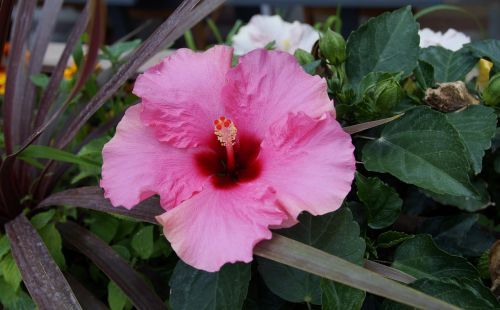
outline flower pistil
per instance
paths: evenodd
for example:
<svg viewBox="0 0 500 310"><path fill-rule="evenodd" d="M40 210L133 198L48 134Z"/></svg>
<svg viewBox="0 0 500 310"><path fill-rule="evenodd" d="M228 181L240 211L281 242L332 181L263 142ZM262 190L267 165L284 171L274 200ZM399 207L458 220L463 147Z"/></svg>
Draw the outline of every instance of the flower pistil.
<svg viewBox="0 0 500 310"><path fill-rule="evenodd" d="M235 168L235 159L233 146L235 142L237 133L237 129L233 122L229 119L224 116L220 116L218 119L214 120L214 132L217 137L218 141L226 148L227 160L227 170L230 172L234 172Z"/></svg>

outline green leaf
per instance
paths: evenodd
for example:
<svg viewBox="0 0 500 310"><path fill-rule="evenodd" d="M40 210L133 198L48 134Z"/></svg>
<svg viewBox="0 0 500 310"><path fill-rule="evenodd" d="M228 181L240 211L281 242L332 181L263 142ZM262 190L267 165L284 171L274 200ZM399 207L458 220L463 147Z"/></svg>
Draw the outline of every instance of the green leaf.
<svg viewBox="0 0 500 310"><path fill-rule="evenodd" d="M239 30L243 24L243 21L239 19L238 19L233 26L228 33L226 37L226 43L227 45L231 45L232 44L232 40L234 36Z"/></svg>
<svg viewBox="0 0 500 310"><path fill-rule="evenodd" d="M393 231L388 231L379 235L376 241L376 247L381 248L389 248L399 244L405 241L414 237L414 235L410 235L403 232Z"/></svg>
<svg viewBox="0 0 500 310"><path fill-rule="evenodd" d="M491 148L491 141L495 135L497 119L494 109L479 105L474 105L463 111L445 114L448 121L453 127L464 143L466 147L469 160L475 172L478 173L482 170L482 159L484 155L484 150ZM489 195L486 188L486 184L482 180L477 180L472 184L477 194L473 197L465 197L434 193L425 191L426 194L442 204L455 206L463 210L473 212L487 207L491 204Z"/></svg>
<svg viewBox="0 0 500 310"><path fill-rule="evenodd" d="M465 77L477 63L477 59L472 54L469 49L463 48L455 52L444 48L440 46L432 46L421 50L419 58L421 60L432 65L433 69L435 82L452 82L454 81L463 80Z"/></svg>
<svg viewBox="0 0 500 310"><path fill-rule="evenodd" d="M374 229L381 229L392 225L399 216L403 202L396 191L391 187L375 177L365 177L357 172L356 177L357 193L359 198L367 208L368 225Z"/></svg>
<svg viewBox="0 0 500 310"><path fill-rule="evenodd" d="M37 309L34 303L28 294L21 289L15 289L9 284L0 276L0 308L2 305L8 310L33 310Z"/></svg>
<svg viewBox="0 0 500 310"><path fill-rule="evenodd" d="M54 259L57 264L62 270L66 269L66 264L64 255L62 251L62 239L59 231L55 228L55 224L49 224L38 230L38 231L46 246L49 252Z"/></svg>
<svg viewBox="0 0 500 310"><path fill-rule="evenodd" d="M324 279L321 279L321 283L322 297L321 302L323 310L340 310L347 309L354 310L361 309L366 293L363 291L355 289L345 285Z"/></svg>
<svg viewBox="0 0 500 310"><path fill-rule="evenodd" d="M0 236L0 259L1 261L2 257L10 251L10 244L7 235L4 235Z"/></svg>
<svg viewBox="0 0 500 310"><path fill-rule="evenodd" d="M302 65L303 70L308 73L308 74L313 75L316 73L316 69L320 66L321 62L321 60L316 60L312 62L307 64Z"/></svg>
<svg viewBox="0 0 500 310"><path fill-rule="evenodd" d="M38 230L42 228L49 223L49 222L54 216L56 212L56 210L54 209L50 209L50 210L40 213L37 214L31 218L31 224Z"/></svg>
<svg viewBox="0 0 500 310"><path fill-rule="evenodd" d="M7 305L11 304L16 298L16 289L15 289L8 283L5 280L1 275L0 277L0 304Z"/></svg>
<svg viewBox="0 0 500 310"><path fill-rule="evenodd" d="M97 235L100 238L107 243L108 243L113 239L117 232L119 224L119 220L112 216L102 213L93 213L91 218L87 221L90 222L90 231Z"/></svg>
<svg viewBox="0 0 500 310"><path fill-rule="evenodd" d="M105 136L98 138L91 141L89 143L82 147L82 149L78 152L77 156L84 158L90 159L90 158L94 159L97 163L102 163L102 150L104 146L111 138L110 136Z"/></svg>
<svg viewBox="0 0 500 310"><path fill-rule="evenodd" d="M488 39L489 40L475 41L464 46L470 49L474 55L478 58L488 58L494 63L494 67L495 67L497 71L500 67L500 40Z"/></svg>
<svg viewBox="0 0 500 310"><path fill-rule="evenodd" d="M477 223L479 219L479 214L460 214L455 216L437 217L429 218L422 223L420 230L423 233L427 233L432 235L435 242L440 248L451 254L465 256L480 256L485 250L489 249L496 239L493 234L481 228Z"/></svg>
<svg viewBox="0 0 500 310"><path fill-rule="evenodd" d="M439 249L435 244L429 235L418 235L413 238L406 241L400 246L396 250L394 257L393 267L409 274L419 279L424 278L438 279L444 277L459 277L478 278L478 271L465 259L461 257L451 255Z"/></svg>
<svg viewBox="0 0 500 310"><path fill-rule="evenodd" d="M58 149L46 146L40 145L31 145L25 149L19 156L22 160L29 159L35 159L40 158L47 159L64 162L91 167L100 167L99 163L92 160L80 158L74 154Z"/></svg>
<svg viewBox="0 0 500 310"><path fill-rule="evenodd" d="M198 50L197 49L195 41L192 33L191 30L186 30L188 31L184 32L184 38L186 46L190 49L194 51Z"/></svg>
<svg viewBox="0 0 500 310"><path fill-rule="evenodd" d="M22 290L18 290L15 296L4 304L7 310L36 310L37 308L30 296L25 292Z"/></svg>
<svg viewBox="0 0 500 310"><path fill-rule="evenodd" d="M84 165L79 165L79 173L71 181L72 185L73 184L87 177L97 177L101 174L102 158L102 150L105 144L110 140L110 136L106 136L93 140L87 144L78 152L77 157L83 160L88 161L88 160L98 163L94 166Z"/></svg>
<svg viewBox="0 0 500 310"><path fill-rule="evenodd" d="M11 286L16 292L18 289L22 279L20 272L16 263L15 262L13 257L11 253L8 253L0 262L0 271L7 284Z"/></svg>
<svg viewBox="0 0 500 310"><path fill-rule="evenodd" d="M455 305L465 310L475 310L498 309L500 305L490 291L490 290L477 280L465 278L447 278L443 279L420 279L409 285L412 287L428 294ZM389 301L384 301L382 309L388 310L398 310L415 309L410 307L399 304Z"/></svg>
<svg viewBox="0 0 500 310"><path fill-rule="evenodd" d="M489 194L487 190L487 184L482 180L478 179L473 181L472 184L475 188L478 195L473 197L467 197L446 195L433 193L429 191L423 191L426 195L430 197L436 201L444 205L450 205L469 212L475 212L486 208L492 204Z"/></svg>
<svg viewBox="0 0 500 310"><path fill-rule="evenodd" d="M131 256L130 252L127 247L126 247L122 245L118 245L118 244L112 246L113 250L114 250L123 258L128 261L130 261Z"/></svg>
<svg viewBox="0 0 500 310"><path fill-rule="evenodd" d="M418 65L415 71L415 74L416 80L420 87L424 90L425 90L434 86L435 82L434 75L434 69L432 65L424 61L419 60Z"/></svg>
<svg viewBox="0 0 500 310"><path fill-rule="evenodd" d="M118 230L116 236L117 240L121 240L133 233L140 225L139 222L131 221L126 219L122 219L124 220L120 221Z"/></svg>
<svg viewBox="0 0 500 310"><path fill-rule="evenodd" d="M266 44L264 48L268 50L274 50L276 47L276 41L274 40Z"/></svg>
<svg viewBox="0 0 500 310"><path fill-rule="evenodd" d="M476 174L480 172L482 168L482 159L484 155L484 150L491 148L491 141L495 135L496 130L497 118L494 109L480 105L473 105L460 112L451 113L445 114L449 122L456 130L464 142L470 155L471 164Z"/></svg>
<svg viewBox="0 0 500 310"><path fill-rule="evenodd" d="M160 238L154 242L154 248L153 253L151 256L152 258L156 257L163 256L164 258L169 256L171 254L172 250L171 246L165 238Z"/></svg>
<svg viewBox="0 0 500 310"><path fill-rule="evenodd" d="M173 309L180 310L196 309L197 310L234 309L241 309L246 296L251 275L251 270L250 265L241 263L224 265L219 272L215 272L211 273L195 269L179 260L176 266L170 281L171 292L170 299L170 303Z"/></svg>
<svg viewBox="0 0 500 310"><path fill-rule="evenodd" d="M83 59L84 59L83 44L83 43L88 37L89 36L85 33L81 36L80 40L78 40L74 48L72 55L74 62L77 66L77 67L81 67Z"/></svg>
<svg viewBox="0 0 500 310"><path fill-rule="evenodd" d="M207 22L207 24L211 30L217 42L217 44L223 44L224 42L224 41L220 32L219 29L214 21L210 18L208 18L206 22Z"/></svg>
<svg viewBox="0 0 500 310"><path fill-rule="evenodd" d="M113 63L114 63L118 62L121 56L125 53L136 48L136 47L140 45L141 41L140 39L137 39L132 41L118 42L116 43L111 46L107 46L102 48L103 54L101 58L109 60Z"/></svg>
<svg viewBox="0 0 500 310"><path fill-rule="evenodd" d="M154 248L153 232L154 226L150 225L144 227L137 232L132 239L131 244L132 248L133 248L137 255L143 259L148 259L152 255Z"/></svg>
<svg viewBox="0 0 500 310"><path fill-rule="evenodd" d="M314 62L315 60L314 56L310 53L300 48L299 48L295 50L294 55L294 56L297 60L301 66Z"/></svg>
<svg viewBox="0 0 500 310"><path fill-rule="evenodd" d="M363 239L359 237L359 226L353 219L351 212L348 208L343 208L334 212L321 216L315 216L305 213L300 216L299 223L291 228L279 231L284 235L324 251L358 264L362 264L365 247L365 243ZM321 304L321 296L320 277L288 266L264 259L259 259L259 271L265 282L272 292L284 299L293 302L306 302L314 304Z"/></svg>
<svg viewBox="0 0 500 310"><path fill-rule="evenodd" d="M356 84L367 74L371 72L398 72L403 71L404 75L410 74L417 65L419 46L418 26L411 12L411 8L408 6L392 12L384 13L377 17L371 19L350 35L347 42L347 52L346 71L351 83Z"/></svg>
<svg viewBox="0 0 500 310"><path fill-rule="evenodd" d="M46 74L42 73L38 74L36 74L31 76L30 79L35 85L43 89L45 89L47 86L49 82L49 78Z"/></svg>
<svg viewBox="0 0 500 310"><path fill-rule="evenodd" d="M404 182L418 186L440 194L448 194L458 196L471 196L476 195L475 190L470 182L468 172L471 170L467 155L467 150L461 138L453 126L449 124L445 115L439 112L423 107L419 107L410 110L402 117L386 125L379 138L368 143L362 152L366 170L386 173L390 173Z"/></svg>
<svg viewBox="0 0 500 310"><path fill-rule="evenodd" d="M128 301L128 299L125 293L112 281L111 280L108 284L108 303L111 310L120 310L124 309Z"/></svg>
<svg viewBox="0 0 500 310"><path fill-rule="evenodd" d="M477 268L482 279L490 279L489 265L490 259L489 260L490 253L490 249L489 249L485 251L484 251L480 257L479 257L477 265Z"/></svg>

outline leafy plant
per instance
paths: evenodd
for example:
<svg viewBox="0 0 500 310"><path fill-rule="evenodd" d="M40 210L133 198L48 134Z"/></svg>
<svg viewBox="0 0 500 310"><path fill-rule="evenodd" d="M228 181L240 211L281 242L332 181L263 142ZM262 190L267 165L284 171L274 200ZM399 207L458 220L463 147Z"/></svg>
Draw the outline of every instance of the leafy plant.
<svg viewBox="0 0 500 310"><path fill-rule="evenodd" d="M480 58L489 59L494 63L493 75L500 65L499 40L487 40L471 43L454 52L435 47L420 49L417 22L409 6L369 20L345 40L328 28L333 24L338 31L342 23L337 15L324 24L322 40L313 51L298 51L295 55L306 72L327 79L330 97L336 102L337 117L355 143L358 172L353 190L340 210L320 217L302 214L298 225L276 232L272 239L258 243L253 251L259 258L254 269L250 264L227 264L218 274L199 271L178 260L156 226L155 216L163 212L155 196L131 210L112 207L98 186L68 187L75 184L96 184L100 171L100 152L126 106L136 99L121 87L154 52L183 35L191 27L218 6L223 0L186 1L145 41L120 42L102 49L101 58L111 61L113 68L97 75L95 69L102 37L102 2L89 1L69 38L63 55L50 77L41 74L41 62L62 1L44 1L40 25L30 49L29 61L23 57L36 1L20 1L11 36L12 52L8 60L8 80L3 105L4 143L0 174L0 223L6 234L0 233L0 301L7 308L28 307L72 309L105 307L100 300L107 300L110 309L146 308L203 309L240 308L272 303L329 309L360 309L364 304L379 305L385 309L411 307L431 309L494 309L500 306L475 267L479 259L484 270L484 254L491 246L498 232L498 212L489 207L498 201L499 178L493 168L498 159L497 107L469 103L452 113L429 107L424 94L438 83L461 81ZM61 80L71 54L79 69L76 77L67 83ZM12 16L13 1L1 1L0 16ZM83 33L88 24L88 52L84 55L80 46ZM0 48L8 35L3 17L0 23ZM213 22L208 21L219 43L224 40ZM481 99L481 90L471 87L466 91ZM80 282L81 278L98 286L94 291ZM236 24L225 40L229 44L240 23ZM343 52L333 58L332 49Z"/></svg>

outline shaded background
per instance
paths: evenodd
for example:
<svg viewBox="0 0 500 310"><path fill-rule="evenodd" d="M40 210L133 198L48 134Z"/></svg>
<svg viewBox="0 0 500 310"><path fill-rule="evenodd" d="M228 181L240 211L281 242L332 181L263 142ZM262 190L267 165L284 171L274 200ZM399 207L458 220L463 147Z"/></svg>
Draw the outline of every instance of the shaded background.
<svg viewBox="0 0 500 310"><path fill-rule="evenodd" d="M339 6L343 23L342 33L345 37L362 22L385 11L392 10L407 5L412 5L415 12L430 6L440 4L451 4L459 6L477 18L477 22L469 16L463 13L452 11L442 11L434 12L420 19L421 28L429 27L434 30L446 31L449 27L468 34L473 40L485 37L500 39L500 0L415 0L411 1L393 0L249 0L227 0L225 4L209 16L218 24L223 35L227 33L238 19L247 22L253 14L279 14L287 21L297 20L311 24L325 20L329 16L335 14ZM111 43L141 26L141 30L134 37L145 38L155 29L157 25L172 13L181 0L107 0L108 10L106 43ZM64 42L85 0L66 0L63 12L59 17L53 41L58 42ZM215 42L210 30L204 21L193 29L194 36L198 47L202 48ZM182 40L178 40L175 46L183 46Z"/></svg>

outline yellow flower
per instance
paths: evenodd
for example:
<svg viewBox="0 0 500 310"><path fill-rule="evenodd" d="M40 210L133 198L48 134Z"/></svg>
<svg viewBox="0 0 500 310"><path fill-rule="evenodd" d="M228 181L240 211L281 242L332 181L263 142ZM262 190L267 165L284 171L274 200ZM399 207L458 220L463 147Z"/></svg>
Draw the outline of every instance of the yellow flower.
<svg viewBox="0 0 500 310"><path fill-rule="evenodd" d="M493 66L493 63L485 59L480 59L479 64L479 72L477 80L477 88L482 91L487 85L488 85L490 72Z"/></svg>
<svg viewBox="0 0 500 310"><path fill-rule="evenodd" d="M2 95L2 97L5 93L6 75L6 74L5 70L1 69L0 70L0 95Z"/></svg>
<svg viewBox="0 0 500 310"><path fill-rule="evenodd" d="M64 79L67 80L71 80L76 73L77 73L78 69L77 65L74 63L71 64L71 65L65 68L64 73Z"/></svg>

